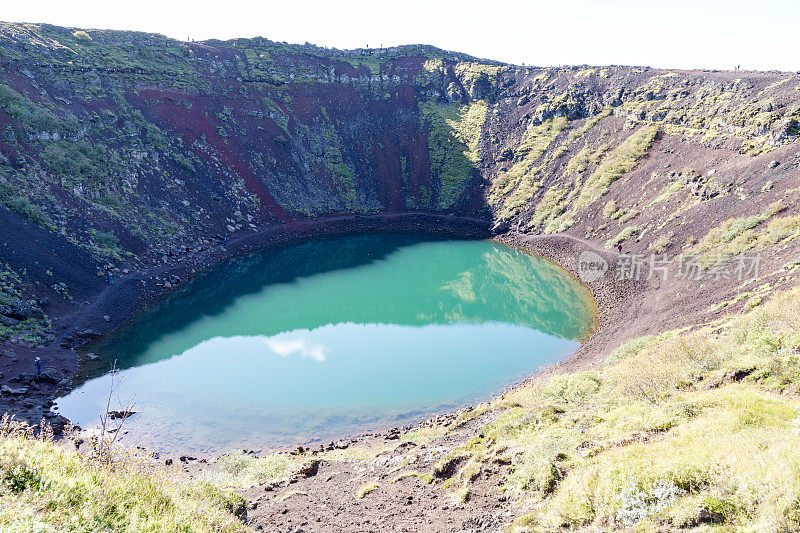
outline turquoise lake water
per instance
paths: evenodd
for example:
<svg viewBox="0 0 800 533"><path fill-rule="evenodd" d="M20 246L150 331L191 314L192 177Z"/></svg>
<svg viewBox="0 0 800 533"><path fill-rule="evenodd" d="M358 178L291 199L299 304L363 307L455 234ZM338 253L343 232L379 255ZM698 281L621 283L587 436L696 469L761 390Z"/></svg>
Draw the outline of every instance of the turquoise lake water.
<svg viewBox="0 0 800 533"><path fill-rule="evenodd" d="M257 449L331 439L404 424L433 413L484 399L542 366L566 358L591 330L595 311L589 292L555 264L513 248L487 241L439 240L408 234L384 233L328 237L275 247L225 263L187 284L120 330L87 348L101 358L84 363L75 381L80 385L56 403L60 412L84 428L92 427L105 406L112 380L108 370L116 360L121 387L113 409L135 396L137 414L126 423L125 441L157 449L216 452L237 448Z"/></svg>

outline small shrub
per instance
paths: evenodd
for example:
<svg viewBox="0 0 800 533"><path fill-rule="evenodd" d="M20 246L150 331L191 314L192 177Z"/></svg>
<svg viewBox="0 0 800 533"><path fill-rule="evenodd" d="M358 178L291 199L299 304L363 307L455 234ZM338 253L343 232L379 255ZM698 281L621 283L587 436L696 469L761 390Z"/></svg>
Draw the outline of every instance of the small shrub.
<svg viewBox="0 0 800 533"><path fill-rule="evenodd" d="M63 140L59 141L48 142L41 154L42 164L56 176L65 180L86 181L93 185L104 184L108 177L104 169L106 162L113 159L102 144L92 144L83 140L76 142Z"/></svg>
<svg viewBox="0 0 800 533"><path fill-rule="evenodd" d="M640 232L640 228L637 226L627 226L618 234L614 237L606 241L606 247L612 248L634 235Z"/></svg>
<svg viewBox="0 0 800 533"><path fill-rule="evenodd" d="M671 235L660 235L656 240L651 243L650 248L657 254L661 254L665 252L671 241Z"/></svg>
<svg viewBox="0 0 800 533"><path fill-rule="evenodd" d="M704 497L700 506L700 510L698 514L702 521L713 523L732 523L740 512L740 503L724 498L713 496Z"/></svg>
<svg viewBox="0 0 800 533"><path fill-rule="evenodd" d="M426 483L430 482L429 481L428 476L421 474L415 470L413 471L407 471L397 475L397 476L388 482L391 484L396 483L404 479L411 477L415 477L421 480Z"/></svg>
<svg viewBox="0 0 800 533"><path fill-rule="evenodd" d="M374 481L366 483L359 488L356 494L358 499L363 499L365 496L379 488L379 484Z"/></svg>
<svg viewBox="0 0 800 533"><path fill-rule="evenodd" d="M457 505L466 503L469 500L470 492L468 487L465 486L458 489L451 495L452 499Z"/></svg>
<svg viewBox="0 0 800 533"><path fill-rule="evenodd" d="M282 495L279 499L279 501L284 501L294 496L306 496L309 494L305 491L297 490L290 490L292 491L288 491Z"/></svg>
<svg viewBox="0 0 800 533"><path fill-rule="evenodd" d="M418 445L425 444L445 433L445 428L440 426L431 426L429 427L418 427L402 434L400 440L404 442L412 442Z"/></svg>
<svg viewBox="0 0 800 533"><path fill-rule="evenodd" d="M105 250L116 253L120 252L121 250L119 246L119 239L113 233L100 231L92 228L89 231L90 236L96 245Z"/></svg>
<svg viewBox="0 0 800 533"><path fill-rule="evenodd" d="M51 227L53 223L49 216L37 205L31 202L29 198L24 196L16 196L4 198L0 197L0 204L4 205L11 210L16 212L42 227Z"/></svg>
<svg viewBox="0 0 800 533"><path fill-rule="evenodd" d="M172 157L176 164L181 168L192 174L196 174L196 168L194 164L191 159L179 153L174 153Z"/></svg>
<svg viewBox="0 0 800 533"><path fill-rule="evenodd" d="M255 456L244 454L233 454L220 456L218 463L220 472L216 480L230 485L243 487L285 479L300 467L303 462L286 454L275 453L261 456Z"/></svg>
<svg viewBox="0 0 800 533"><path fill-rule="evenodd" d="M594 393L599 389L600 381L595 373L585 372L557 376L550 379L544 387L543 393L545 397L556 398L569 402L575 402Z"/></svg>
<svg viewBox="0 0 800 533"><path fill-rule="evenodd" d="M226 510L234 516L240 519L245 519L246 515L246 499L239 494L232 490L220 487L207 482L200 482L197 486L198 491L203 497L211 502L218 507Z"/></svg>
<svg viewBox="0 0 800 533"><path fill-rule="evenodd" d="M619 495L620 507L616 514L617 521L627 528L631 527L655 514L663 512L671 507L685 494L684 490L675 485L673 481L664 479L658 481L651 487L644 488L633 483L628 484Z"/></svg>
<svg viewBox="0 0 800 533"><path fill-rule="evenodd" d="M610 200L604 205L602 214L606 218L612 219L613 220L618 218L622 215L623 211L617 207L615 200Z"/></svg>

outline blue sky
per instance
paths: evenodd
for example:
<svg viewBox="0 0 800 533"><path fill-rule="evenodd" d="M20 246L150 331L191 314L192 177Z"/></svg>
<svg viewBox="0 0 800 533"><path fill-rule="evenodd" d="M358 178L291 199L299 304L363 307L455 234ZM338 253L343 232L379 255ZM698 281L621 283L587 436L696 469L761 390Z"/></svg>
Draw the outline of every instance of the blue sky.
<svg viewBox="0 0 800 533"><path fill-rule="evenodd" d="M200 1L138 0L134 2L37 0L7 2L0 13L3 21L47 22L67 26L140 30L165 34L180 39L226 38L261 36L275 40L344 48L415 43L426 43L487 58L532 65L593 64L619 64L679 68L762 69L800 70L800 0L674 0L662 2L622 0L528 0L460 1L412 0L389 2L357 0L350 1L270 0L258 2L235 0L208 2Z"/></svg>

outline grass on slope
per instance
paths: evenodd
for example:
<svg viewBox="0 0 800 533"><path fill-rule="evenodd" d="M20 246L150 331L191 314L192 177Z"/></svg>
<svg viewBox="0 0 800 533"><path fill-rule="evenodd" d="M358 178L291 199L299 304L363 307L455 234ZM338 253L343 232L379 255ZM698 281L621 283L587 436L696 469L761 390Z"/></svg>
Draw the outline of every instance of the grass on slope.
<svg viewBox="0 0 800 533"><path fill-rule="evenodd" d="M777 201L770 205L765 212L741 218L728 219L718 226L713 228L695 245L688 250L688 255L697 255L697 262L704 268L708 268L731 257L750 251L793 239L800 236L800 216L788 216L776 218L772 218L784 209L783 203ZM768 225L761 224L769 220Z"/></svg>
<svg viewBox="0 0 800 533"><path fill-rule="evenodd" d="M571 158L566 167L566 172L578 174L573 183L565 189L550 188L542 196L537 204L533 215L527 224L528 228L539 228L546 233L560 232L566 230L574 224L579 207L584 207L594 202L608 191L612 183L634 168L640 159L644 157L657 136L658 126L641 128L629 136L617 147L609 152L610 145L604 144L593 150L587 145ZM582 176L590 164L598 166L586 179ZM624 214L622 209L613 215L604 215L610 218L619 218ZM528 195L523 201L528 201L532 195ZM598 117L602 118L607 115L601 113ZM587 124L591 127L594 123L587 122ZM503 211L500 216L505 216Z"/></svg>
<svg viewBox="0 0 800 533"><path fill-rule="evenodd" d="M427 124L429 152L431 174L438 179L439 185L438 200L439 208L446 209L453 207L465 190L480 157L478 151L481 133L488 109L487 105L484 101L473 102L466 106L444 105L433 102L425 101L418 104L422 120Z"/></svg>
<svg viewBox="0 0 800 533"><path fill-rule="evenodd" d="M800 414L800 288L778 295L756 309L699 332L676 331L632 340L611 353L608 365L598 370L558 376L519 387L475 412L498 411L500 415L465 446L452 451L442 464L454 459L461 467L443 483L459 497L483 468L493 468L492 463L510 463L510 471L502 486L520 513L513 529L524 531L551 531L559 529L618 530L655 530L724 528L763 531L800 530Z"/></svg>
<svg viewBox="0 0 800 533"><path fill-rule="evenodd" d="M0 206L4 206L27 218L33 222L43 227L53 227L53 223L49 216L37 205L31 201L29 197L16 193L12 187L5 183L0 182Z"/></svg>
<svg viewBox="0 0 800 533"><path fill-rule="evenodd" d="M634 168L640 160L644 157L655 140L658 132L658 126L647 126L641 128L632 134L619 146L613 150L603 159L598 167L588 179L578 198L576 203L578 207L584 207L590 204L605 194L613 182Z"/></svg>
<svg viewBox="0 0 800 533"><path fill-rule="evenodd" d="M569 126L569 121L564 117L554 117L539 125L530 127L525 131L524 136L519 146L515 151L518 159L508 171L499 173L497 178L493 181L489 193L488 201L492 205L500 208L499 217L505 219L512 217L527 203L540 186L537 179L537 174L541 169L535 163L540 159L562 131Z"/></svg>
<svg viewBox="0 0 800 533"><path fill-rule="evenodd" d="M164 472L149 470L135 463L106 465L92 462L72 450L59 447L46 438L35 438L24 428L4 418L0 434L0 531L78 531L83 532L106 531L208 531L222 532L249 531L240 519L245 513L244 500L232 491L221 489L209 483L183 483L171 478Z"/></svg>
<svg viewBox="0 0 800 533"><path fill-rule="evenodd" d="M273 482L287 479L298 470L307 465L302 458L297 458L288 454L278 453L273 453L257 456L246 454L234 454L224 455L219 458L218 464L219 468L217 472L208 471L204 474L203 479L216 484L234 487L249 487L257 484Z"/></svg>

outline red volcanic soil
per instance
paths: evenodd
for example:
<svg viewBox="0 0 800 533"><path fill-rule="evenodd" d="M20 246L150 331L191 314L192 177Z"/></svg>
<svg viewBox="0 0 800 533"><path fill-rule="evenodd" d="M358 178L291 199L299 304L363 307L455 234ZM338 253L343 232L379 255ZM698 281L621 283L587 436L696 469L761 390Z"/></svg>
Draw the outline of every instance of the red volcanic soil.
<svg viewBox="0 0 800 533"><path fill-rule="evenodd" d="M218 133L219 122L200 112L209 98L205 97L143 89L138 95L129 94L130 99L155 99L160 102L151 106L141 106L148 110L148 118L161 127L173 130L181 135L188 146L204 137L216 155L227 168L234 170L245 183L248 190L257 196L261 202L261 207L278 220L287 221L292 218L274 199L261 181L249 168L243 157L245 153L235 139L223 139ZM175 99L192 101L191 109L184 105L176 104ZM195 153L201 158L209 156L202 153Z"/></svg>

